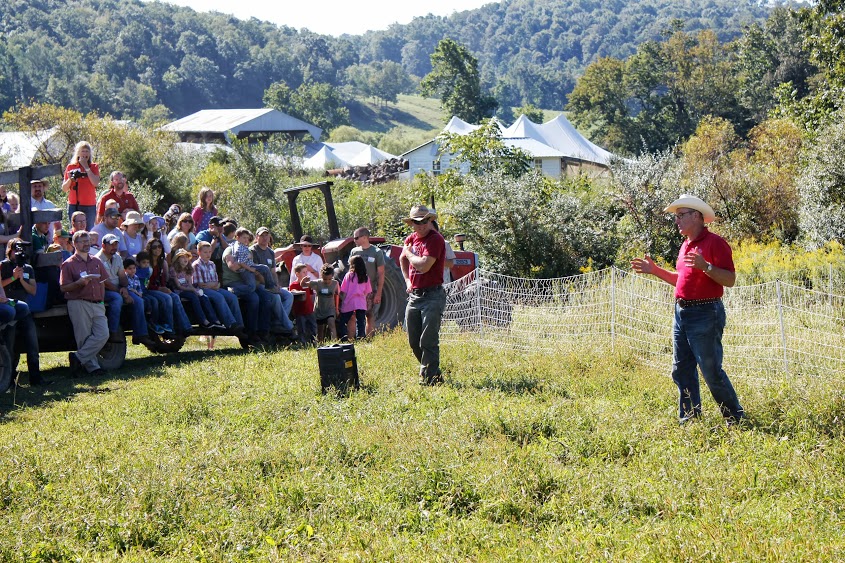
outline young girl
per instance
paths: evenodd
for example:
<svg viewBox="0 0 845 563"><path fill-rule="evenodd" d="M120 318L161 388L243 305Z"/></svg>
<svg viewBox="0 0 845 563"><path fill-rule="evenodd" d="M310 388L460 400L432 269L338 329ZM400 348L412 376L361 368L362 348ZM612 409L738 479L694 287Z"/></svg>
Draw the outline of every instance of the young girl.
<svg viewBox="0 0 845 563"><path fill-rule="evenodd" d="M185 298L190 302L201 327L205 329L225 329L225 326L220 323L210 300L201 289L194 288L193 281L193 267L191 263L192 257L190 251L183 249L179 249L174 256L173 273L171 280L176 293Z"/></svg>
<svg viewBox="0 0 845 563"><path fill-rule="evenodd" d="M310 281L310 286L316 296L315 315L317 327L317 336L318 342L323 342L326 338L326 329L328 329L330 336L333 340L337 340L337 333L335 319L337 315L337 298L339 291L339 285L337 281L333 279L334 269L331 264L324 264L321 269L321 279L316 281Z"/></svg>
<svg viewBox="0 0 845 563"><path fill-rule="evenodd" d="M345 276L340 286L341 310L341 324L346 326L349 341L354 341L356 334L355 330L357 320L357 332L362 338L366 333L366 296L373 291L367 275L365 262L361 256L354 256L350 261L350 270Z"/></svg>
<svg viewBox="0 0 845 563"><path fill-rule="evenodd" d="M174 331L172 324L172 305L169 297L161 292L151 292L146 288L151 275L150 260L149 252L143 250L136 256L134 272L140 286L140 293L151 316L154 330L157 334L173 335ZM130 275L129 267L124 266L131 286L133 285ZM166 306L170 307L171 315L166 314ZM124 262L125 264L132 259L128 258Z"/></svg>
<svg viewBox="0 0 845 563"><path fill-rule="evenodd" d="M158 299L162 307L163 319L170 323L170 327L175 325L177 333L187 336L192 332L190 321L181 303L180 296L168 289L169 271L168 265L164 257L163 245L158 239L151 239L147 245L147 251L150 256L151 273L146 288L153 298Z"/></svg>
<svg viewBox="0 0 845 563"><path fill-rule="evenodd" d="M186 234L180 232L173 236L171 240L170 239L171 249L167 259L168 265L172 267L174 263L176 253L181 249L189 250L188 249L189 240Z"/></svg>
<svg viewBox="0 0 845 563"><path fill-rule="evenodd" d="M197 206L192 210L191 215L195 225L194 232L198 233L204 230L208 229L208 223L211 218L219 214L214 204L215 195L212 188L204 187L199 190L198 202Z"/></svg>

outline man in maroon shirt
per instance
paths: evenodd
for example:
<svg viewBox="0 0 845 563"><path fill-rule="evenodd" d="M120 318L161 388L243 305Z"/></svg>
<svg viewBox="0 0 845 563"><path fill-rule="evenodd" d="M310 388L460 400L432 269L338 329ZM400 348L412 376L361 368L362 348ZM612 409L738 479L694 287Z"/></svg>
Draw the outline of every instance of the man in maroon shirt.
<svg viewBox="0 0 845 563"><path fill-rule="evenodd" d="M96 223L103 222L105 211L105 206L108 201L114 199L118 204L118 210L122 216L128 210L134 210L140 212L139 206L133 194L127 190L128 183L125 174L119 171L113 171L110 176L110 190L103 194L99 199L97 205Z"/></svg>
<svg viewBox="0 0 845 563"><path fill-rule="evenodd" d="M634 259L631 264L635 272L653 275L675 287L675 311L673 329L673 380L679 388L679 419L682 424L701 415L700 387L696 365L700 370L727 423L735 423L746 416L734 389L722 366L723 352L721 340L726 321L725 311L721 299L725 287L733 287L736 279L731 248L725 240L710 231L705 225L716 219L713 209L701 199L688 195L683 195L663 211L673 214L680 233L686 238L680 250L676 265L676 272L671 272L656 265L650 257Z"/></svg>
<svg viewBox="0 0 845 563"><path fill-rule="evenodd" d="M421 384L434 385L444 382L440 367L439 333L442 316L446 303L446 293L443 287L443 275L445 259L445 240L433 226L432 221L437 217L436 212L423 205L413 206L408 217L402 220L412 228L414 232L406 238L400 259L400 263L409 296L406 311L406 325L410 346L420 365Z"/></svg>
<svg viewBox="0 0 845 563"><path fill-rule="evenodd" d="M69 354L70 366L73 375L79 375L82 369L93 375L103 375L107 372L99 366L97 355L109 338L108 324L105 313L104 296L104 283L108 278L108 273L100 260L89 254L90 245L87 231L77 231L72 237L75 253L62 264L60 276L60 287L67 300L68 313L71 320L78 349Z"/></svg>

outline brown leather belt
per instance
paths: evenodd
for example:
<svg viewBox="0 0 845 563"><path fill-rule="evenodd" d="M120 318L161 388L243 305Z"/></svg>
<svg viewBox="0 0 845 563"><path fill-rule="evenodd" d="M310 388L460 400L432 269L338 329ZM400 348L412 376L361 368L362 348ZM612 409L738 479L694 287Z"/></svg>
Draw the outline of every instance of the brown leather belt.
<svg viewBox="0 0 845 563"><path fill-rule="evenodd" d="M681 298L676 298L676 302L681 308L685 308L692 307L720 302L722 298L710 298L690 300L685 299Z"/></svg>

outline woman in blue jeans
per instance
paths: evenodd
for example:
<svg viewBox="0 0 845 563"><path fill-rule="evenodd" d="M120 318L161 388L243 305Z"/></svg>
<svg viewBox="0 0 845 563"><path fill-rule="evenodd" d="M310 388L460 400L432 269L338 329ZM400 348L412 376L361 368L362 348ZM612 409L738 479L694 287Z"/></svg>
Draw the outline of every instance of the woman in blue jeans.
<svg viewBox="0 0 845 563"><path fill-rule="evenodd" d="M151 274L147 283L147 289L156 299L158 294L163 294L171 300L169 309L165 303L162 309L165 315L170 314L171 326L174 326L178 334L185 336L191 335L192 330L191 323L181 303L179 295L168 288L169 270L167 263L164 258L163 243L157 239L150 239L147 244L147 251L150 257Z"/></svg>

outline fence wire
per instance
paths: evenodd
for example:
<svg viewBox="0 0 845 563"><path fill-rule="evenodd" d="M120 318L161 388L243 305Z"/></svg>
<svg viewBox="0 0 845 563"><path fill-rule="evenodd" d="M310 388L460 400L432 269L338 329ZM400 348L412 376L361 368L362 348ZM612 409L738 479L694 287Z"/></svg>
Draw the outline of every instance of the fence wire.
<svg viewBox="0 0 845 563"><path fill-rule="evenodd" d="M570 350L605 350L631 353L647 364L668 371L671 365L672 348L673 288L662 281L614 268L575 276L552 279L524 279L478 270L448 285L448 297L440 339L445 342L477 341L483 345L535 352ZM728 321L723 338L725 370L731 375L765 379L805 377L817 378L837 376L845 371L845 296L813 290L777 280L726 289L724 300Z"/></svg>

